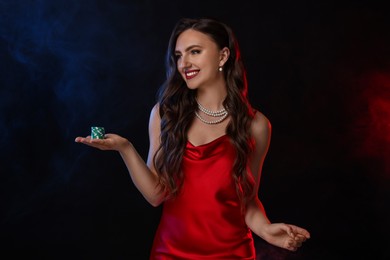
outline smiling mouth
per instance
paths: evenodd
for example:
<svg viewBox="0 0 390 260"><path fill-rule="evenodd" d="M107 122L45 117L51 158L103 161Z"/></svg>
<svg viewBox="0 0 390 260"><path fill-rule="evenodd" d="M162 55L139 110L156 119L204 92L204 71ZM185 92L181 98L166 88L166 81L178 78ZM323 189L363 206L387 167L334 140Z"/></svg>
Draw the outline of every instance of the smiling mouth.
<svg viewBox="0 0 390 260"><path fill-rule="evenodd" d="M185 76L187 80L194 78L199 72L199 70L190 70L192 71L187 71L185 72Z"/></svg>

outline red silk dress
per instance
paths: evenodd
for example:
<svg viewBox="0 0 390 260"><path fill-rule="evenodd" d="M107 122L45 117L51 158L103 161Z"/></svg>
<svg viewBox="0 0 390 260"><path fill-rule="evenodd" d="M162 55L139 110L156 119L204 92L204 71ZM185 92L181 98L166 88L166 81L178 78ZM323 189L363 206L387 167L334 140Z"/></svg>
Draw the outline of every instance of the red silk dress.
<svg viewBox="0 0 390 260"><path fill-rule="evenodd" d="M163 205L162 216L154 240L150 256L150 260L180 260L184 259L198 260L207 259L211 260L226 259L232 260L237 259L255 259L254 241L250 230L245 223L244 216L241 212L239 201L231 173L236 154L235 148L226 134L209 143L197 146L187 142L182 165L184 173L184 184L178 197L165 201Z"/></svg>

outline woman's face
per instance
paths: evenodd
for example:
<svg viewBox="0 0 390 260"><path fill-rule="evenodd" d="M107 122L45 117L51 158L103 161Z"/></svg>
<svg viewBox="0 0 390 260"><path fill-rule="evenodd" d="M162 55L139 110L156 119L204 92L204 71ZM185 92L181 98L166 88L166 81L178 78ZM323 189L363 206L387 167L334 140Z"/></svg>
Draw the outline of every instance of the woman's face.
<svg viewBox="0 0 390 260"><path fill-rule="evenodd" d="M217 80L224 75L218 71L219 66L223 66L223 54L216 44L208 35L192 29L188 29L180 34L176 42L175 53L177 61L177 68L182 77L190 89L195 89L204 86L212 85Z"/></svg>

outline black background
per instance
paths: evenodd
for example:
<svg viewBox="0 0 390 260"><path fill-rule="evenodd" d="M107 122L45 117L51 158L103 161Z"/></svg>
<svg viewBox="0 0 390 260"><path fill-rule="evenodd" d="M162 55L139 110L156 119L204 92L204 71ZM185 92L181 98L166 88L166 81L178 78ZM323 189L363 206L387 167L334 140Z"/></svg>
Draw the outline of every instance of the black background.
<svg viewBox="0 0 390 260"><path fill-rule="evenodd" d="M207 16L219 19L230 25L237 35L248 73L249 93L252 103L270 119L273 129L271 145L264 167L259 194L272 221L292 223L307 228L313 237L297 252L293 253L273 247L256 237L258 254L260 259L390 259L389 197L390 163L390 17L385 5L372 1L194 1L147 1L8 0L0 2L0 108L1 252L15 257L24 255L31 259L147 259L161 209L150 206L135 188L117 152L103 152L74 142L74 137L88 135L92 126L104 126L106 131L120 134L132 141L142 157L146 159L148 144L147 128L149 113L155 102L155 93L165 77L164 56L171 30L178 18Z"/></svg>

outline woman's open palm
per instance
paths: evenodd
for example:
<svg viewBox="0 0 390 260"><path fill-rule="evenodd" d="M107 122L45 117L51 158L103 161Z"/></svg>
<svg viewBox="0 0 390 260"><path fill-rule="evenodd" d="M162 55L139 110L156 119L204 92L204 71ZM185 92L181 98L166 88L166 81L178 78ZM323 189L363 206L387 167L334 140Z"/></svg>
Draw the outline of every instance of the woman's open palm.
<svg viewBox="0 0 390 260"><path fill-rule="evenodd" d="M304 242L311 237L308 231L304 229L294 225L281 223L275 223L269 225L266 230L267 237L265 238L269 243L279 247L284 248L291 251L295 251L301 246L303 242Z"/></svg>
<svg viewBox="0 0 390 260"><path fill-rule="evenodd" d="M101 150L112 150L119 151L121 150L129 144L128 140L116 134L105 134L104 139L91 139L91 136L83 137L76 137L75 142L84 144Z"/></svg>

